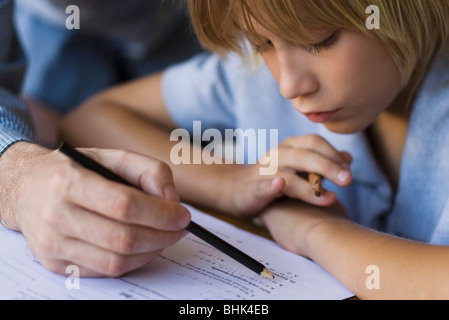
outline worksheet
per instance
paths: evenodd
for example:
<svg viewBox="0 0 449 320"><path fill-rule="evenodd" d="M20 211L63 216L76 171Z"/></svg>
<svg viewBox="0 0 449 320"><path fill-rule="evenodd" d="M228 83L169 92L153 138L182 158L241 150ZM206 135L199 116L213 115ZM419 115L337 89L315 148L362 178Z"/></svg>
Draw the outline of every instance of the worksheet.
<svg viewBox="0 0 449 320"><path fill-rule="evenodd" d="M328 273L312 261L286 251L272 241L240 229L197 210L188 205L194 221L265 265L275 275L274 280L262 277L195 236L190 234L175 245L165 250L161 256L145 267L120 278L114 279L92 279L76 278L76 274L69 268L67 276L56 275L46 269L39 263L28 249L22 234L0 227L0 299L14 299L101 300L292 300L339 300L349 298L354 295Z"/></svg>

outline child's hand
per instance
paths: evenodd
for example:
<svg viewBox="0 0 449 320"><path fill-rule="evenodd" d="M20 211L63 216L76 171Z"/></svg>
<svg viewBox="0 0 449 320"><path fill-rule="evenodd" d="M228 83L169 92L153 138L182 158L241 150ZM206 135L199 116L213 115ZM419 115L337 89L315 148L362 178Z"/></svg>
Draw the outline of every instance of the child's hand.
<svg viewBox="0 0 449 320"><path fill-rule="evenodd" d="M305 136L289 138L275 149L270 151L272 157L273 152L278 152L278 170L276 174L271 176L264 176L260 174L260 169L264 167L261 163L255 165L247 166L237 170L235 174L229 176L230 182L230 198L233 203L234 211L243 216L251 216L263 209L274 200L286 196L293 199L298 199L310 204L318 206L331 206L337 201L336 193L325 191L319 198L312 190L308 180L308 173L315 173L342 187L348 186L352 181L352 175L349 168L353 158L346 152L339 152L324 139L316 135L305 135Z"/></svg>

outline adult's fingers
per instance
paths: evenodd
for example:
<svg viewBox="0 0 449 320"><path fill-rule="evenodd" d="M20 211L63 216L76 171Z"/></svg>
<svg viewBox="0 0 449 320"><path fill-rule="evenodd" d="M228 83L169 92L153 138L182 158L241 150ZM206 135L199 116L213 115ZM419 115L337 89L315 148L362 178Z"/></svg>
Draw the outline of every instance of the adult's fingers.
<svg viewBox="0 0 449 320"><path fill-rule="evenodd" d="M161 250L174 244L181 239L181 231L163 231L131 224L125 224L93 213L81 208L73 206L68 213L64 215L64 221L59 222L58 230L67 237L78 239L100 248L123 255L131 255L151 252Z"/></svg>
<svg viewBox="0 0 449 320"><path fill-rule="evenodd" d="M72 265L79 268L81 277L119 277L131 271L135 270L144 266L151 262L161 254L162 250L142 254L128 255L122 255L99 248L77 239L66 238L61 245L61 255L47 255L44 253L37 254L36 256L42 263L45 267L51 271L62 275L66 273L67 267Z"/></svg>
<svg viewBox="0 0 449 320"><path fill-rule="evenodd" d="M169 166L163 162L150 157L139 154L134 152L119 150L87 149L80 149L80 151L93 158L100 163L120 176L133 185L152 195L176 201L180 200L175 190L172 172Z"/></svg>
<svg viewBox="0 0 449 320"><path fill-rule="evenodd" d="M76 165L66 170L70 172L61 173L58 179L66 198L71 203L111 219L130 224L135 224L165 231L174 231L186 228L190 221L190 212L177 201L172 201L149 195L135 188L126 186L110 181L91 171Z"/></svg>

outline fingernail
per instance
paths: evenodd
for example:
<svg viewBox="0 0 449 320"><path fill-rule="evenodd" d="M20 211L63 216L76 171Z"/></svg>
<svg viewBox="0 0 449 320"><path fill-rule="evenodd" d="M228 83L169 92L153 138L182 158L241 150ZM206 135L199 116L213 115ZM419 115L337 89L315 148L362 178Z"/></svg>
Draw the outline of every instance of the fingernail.
<svg viewBox="0 0 449 320"><path fill-rule="evenodd" d="M350 173L348 172L349 171L344 170L340 171L340 172L337 177L338 181L342 182L342 183L346 182L349 178L350 177Z"/></svg>
<svg viewBox="0 0 449 320"><path fill-rule="evenodd" d="M173 185L169 185L164 188L164 197L169 200L180 201L180 199L174 186Z"/></svg>

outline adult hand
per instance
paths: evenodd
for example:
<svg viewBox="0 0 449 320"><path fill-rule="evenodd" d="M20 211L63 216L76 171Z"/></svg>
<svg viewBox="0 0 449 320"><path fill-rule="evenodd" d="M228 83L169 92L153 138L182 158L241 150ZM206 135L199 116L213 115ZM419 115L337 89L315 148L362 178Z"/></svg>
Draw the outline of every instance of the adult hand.
<svg viewBox="0 0 449 320"><path fill-rule="evenodd" d="M5 227L22 232L32 253L46 268L64 276L68 265L78 265L82 277L117 277L143 266L155 259L164 249L180 240L190 221L190 214L186 208L181 205L175 189L171 171L167 165L159 161L134 153L116 150L81 149L80 151L91 157L142 190L121 185L107 180L95 173L80 166L58 151L52 151L30 143L20 142L10 147L0 158L0 195L2 211L0 215L0 220Z"/></svg>

